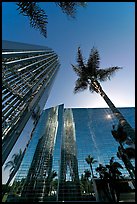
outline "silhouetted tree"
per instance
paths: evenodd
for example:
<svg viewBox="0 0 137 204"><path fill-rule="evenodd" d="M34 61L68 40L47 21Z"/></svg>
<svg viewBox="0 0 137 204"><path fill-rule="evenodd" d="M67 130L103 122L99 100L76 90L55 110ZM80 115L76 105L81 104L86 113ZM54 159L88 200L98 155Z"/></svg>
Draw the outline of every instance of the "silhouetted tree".
<svg viewBox="0 0 137 204"><path fill-rule="evenodd" d="M122 173L118 170L120 169L118 168L123 169L122 165L120 163L116 162L114 162L114 157L111 157L109 165L106 165L106 166L108 170L108 172L110 176L110 181L109 183L111 195L113 199L113 201L118 202L119 200L120 194L118 186L118 182L122 175Z"/></svg>
<svg viewBox="0 0 137 204"><path fill-rule="evenodd" d="M89 154L87 158L85 158L85 159L88 165L89 163L91 171L92 177L93 179L94 177L94 175L92 165L93 164L97 162L97 160L96 160L90 155Z"/></svg>
<svg viewBox="0 0 137 204"><path fill-rule="evenodd" d="M98 200L98 193L96 183L94 179L94 175L92 165L93 164L97 162L97 160L96 160L90 155L89 154L87 158L85 158L85 159L88 165L89 163L91 171L92 177L92 181L95 194L96 198L97 202Z"/></svg>
<svg viewBox="0 0 137 204"><path fill-rule="evenodd" d="M102 181L101 183L104 194L108 200L109 201L114 202L118 202L119 200L120 193L119 184L118 182L121 177L122 179L122 174L119 170L119 168L123 169L123 168L120 163L116 162L114 162L114 157L111 157L109 164L104 166L101 164L98 165L100 166L96 168L96 170L99 174Z"/></svg>
<svg viewBox="0 0 137 204"><path fill-rule="evenodd" d="M127 136L131 138L133 141L134 143L135 139L135 134L134 130L126 120L124 117L114 105L103 90L99 82L100 81L105 81L111 77L115 72L121 69L121 67L116 66L107 68L105 69L100 69L99 66L100 62L100 58L98 50L94 47L91 50L87 63L84 63L83 57L82 54L80 47L78 48L77 65L72 65L73 69L78 76L78 80L77 78L76 83L74 90L74 93L76 93L80 91L83 91L89 88L90 91L93 92L99 93L108 105L111 110L117 118L118 119L120 124L124 129L124 130L127 134Z"/></svg>
<svg viewBox="0 0 137 204"><path fill-rule="evenodd" d="M18 7L17 10L19 10L19 13L24 15L25 16L29 17L30 23L30 25L34 28L39 30L41 34L45 37L47 37L47 23L48 23L47 19L48 19L46 14L44 10L39 7L38 2L18 2L16 3ZM58 5L61 8L63 12L69 16L74 18L75 17L76 9L77 6L84 6L86 5L85 2L55 2L57 6Z"/></svg>

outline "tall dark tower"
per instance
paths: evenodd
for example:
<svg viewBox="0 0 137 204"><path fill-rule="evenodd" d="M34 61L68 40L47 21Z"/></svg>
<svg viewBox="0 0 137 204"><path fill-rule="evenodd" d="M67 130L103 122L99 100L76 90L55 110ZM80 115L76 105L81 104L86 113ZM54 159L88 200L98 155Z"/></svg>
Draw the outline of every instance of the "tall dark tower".
<svg viewBox="0 0 137 204"><path fill-rule="evenodd" d="M29 120L34 120L34 125L38 119L48 98L49 94L55 78L60 66L58 57L56 53L51 49L47 47L7 41L2 41L2 165L7 158L25 126Z"/></svg>

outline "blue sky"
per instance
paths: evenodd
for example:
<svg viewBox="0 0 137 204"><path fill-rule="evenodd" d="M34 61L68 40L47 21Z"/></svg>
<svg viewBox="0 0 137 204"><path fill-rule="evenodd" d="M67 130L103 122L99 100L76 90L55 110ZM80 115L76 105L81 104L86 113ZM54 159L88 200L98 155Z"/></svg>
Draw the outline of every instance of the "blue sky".
<svg viewBox="0 0 137 204"><path fill-rule="evenodd" d="M88 59L91 48L94 46L99 50L101 60L100 65L101 68L106 68L112 66L119 66L124 68L117 72L111 80L101 83L104 90L116 107L135 107L135 2L93 2L95 3L88 2L86 8L78 7L76 14L76 18L72 19L66 16L54 2L46 3L48 2L42 2L39 4L45 11L48 16L48 20L47 31L48 35L46 39L36 30L30 27L28 18L23 16L17 11L17 7L15 2L4 2L2 5L2 39L25 43L47 46L53 49L58 55L60 59L61 66L56 79L46 106L47 108L64 103L66 107L108 107L104 100L96 93L93 94L88 91L77 93L79 94L74 95L73 90L77 77L72 69L71 64L76 64L77 48L80 46L85 59Z"/></svg>
<svg viewBox="0 0 137 204"><path fill-rule="evenodd" d="M95 45L99 51L101 60L100 67L105 68L112 66L121 66L124 68L116 73L114 77L110 81L102 82L102 87L114 104L118 107L126 107L135 106L135 7L134 2L96 2L94 3L88 2L86 8L78 7L76 15L76 19L72 19L66 16L54 2L49 3L45 2L40 3L41 8L43 8L48 16L48 23L47 27L48 37L44 38L38 31L30 27L28 18L18 14L16 3L12 2L2 3L2 39L20 42L49 46L59 55L61 66L46 106L47 108L59 104L64 103L66 107L107 107L107 105L100 95L96 94L91 94L88 90L74 95L73 91L75 83L77 77L73 71L71 65L76 63L77 46L81 46L82 52L85 59L89 57L90 50Z"/></svg>

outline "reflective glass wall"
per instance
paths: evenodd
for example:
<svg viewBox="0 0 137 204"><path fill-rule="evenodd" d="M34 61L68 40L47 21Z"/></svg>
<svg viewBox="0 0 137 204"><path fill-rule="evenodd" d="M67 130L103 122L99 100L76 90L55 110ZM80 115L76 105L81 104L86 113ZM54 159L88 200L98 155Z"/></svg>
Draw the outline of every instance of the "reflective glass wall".
<svg viewBox="0 0 137 204"><path fill-rule="evenodd" d="M121 160L119 160L116 154L119 145L113 137L111 133L112 125L116 125L119 123L108 108L66 108L62 105L43 111L32 137L32 141L29 145L13 185L13 191L16 191L21 199L25 201L29 200L34 201L63 201L90 200L95 201L95 192L92 183L91 169L85 159L90 155L98 161L93 164L93 173L95 178L99 178L99 176L95 169L100 164L104 165L108 164L112 156L116 160L125 168L121 170L122 174L125 178L129 178L129 174ZM133 128L135 127L135 108L119 108L119 109Z"/></svg>

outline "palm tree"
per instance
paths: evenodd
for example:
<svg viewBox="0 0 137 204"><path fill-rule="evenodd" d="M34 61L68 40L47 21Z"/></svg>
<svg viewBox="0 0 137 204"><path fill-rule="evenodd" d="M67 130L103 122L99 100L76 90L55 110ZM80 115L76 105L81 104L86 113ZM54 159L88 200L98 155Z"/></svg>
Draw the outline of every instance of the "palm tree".
<svg viewBox="0 0 137 204"><path fill-rule="evenodd" d="M18 170L24 155L25 151L24 149L23 153L21 149L20 148L19 153L13 154L12 159L12 160L7 162L5 165L4 170L8 169L6 168L11 168L9 169L10 173L9 178L6 184L8 186L11 181L15 175L17 171Z"/></svg>
<svg viewBox="0 0 137 204"><path fill-rule="evenodd" d="M120 163L116 162L114 162L114 157L111 157L109 164L104 166L101 164L98 165L100 166L96 168L96 171L100 174L100 178L103 179L103 183L100 184L104 185L102 187L102 189L104 193L108 199L109 200L113 202L118 202L119 198L119 196L118 181L120 178L121 177L122 179L122 174L119 170L119 168L123 169L122 165Z"/></svg>
<svg viewBox="0 0 137 204"><path fill-rule="evenodd" d="M114 162L114 157L111 157L109 165L106 165L106 166L108 169L109 174L111 179L109 183L110 187L110 190L113 200L117 202L119 201L120 191L119 193L118 184L119 186L118 182L122 174L119 170L120 169L118 168L123 169L122 165L120 163L116 162Z"/></svg>
<svg viewBox="0 0 137 204"><path fill-rule="evenodd" d="M98 193L96 183L94 179L94 175L92 165L93 164L97 162L97 160L96 160L90 155L89 154L87 158L85 158L85 159L88 165L89 163L90 166L92 177L93 186L96 198L96 200L97 202L99 198L98 197Z"/></svg>
<svg viewBox="0 0 137 204"><path fill-rule="evenodd" d="M17 2L16 5L18 6L17 10L19 10L19 15L20 13L24 15L24 16L28 16L30 21L30 25L34 28L40 30L40 33L45 37L47 37L47 25L48 21L47 20L47 16L44 10L39 7L38 2ZM62 10L64 13L73 18L75 17L76 9L77 6L81 6L85 7L86 3L87 2L55 2L57 6L59 6Z"/></svg>
<svg viewBox="0 0 137 204"><path fill-rule="evenodd" d="M89 154L87 158L85 158L85 159L88 165L89 163L91 171L92 177L93 179L94 177L94 175L92 165L93 164L97 162L97 160L96 160L90 155Z"/></svg>
<svg viewBox="0 0 137 204"><path fill-rule="evenodd" d="M78 80L77 78L76 83L74 90L74 93L76 93L80 91L83 91L89 88L90 91L92 92L96 91L95 92L100 94L108 105L111 110L118 119L120 124L122 125L129 138L134 142L135 140L135 132L134 130L126 120L124 117L114 105L106 94L103 90L99 82L105 81L111 77L115 72L121 69L121 67L116 66L107 68L105 69L100 69L99 66L100 62L100 58L98 50L94 47L91 50L87 63L84 63L83 57L82 54L80 47L78 47L77 65L72 65L73 69L78 76Z"/></svg>
<svg viewBox="0 0 137 204"><path fill-rule="evenodd" d="M111 177L115 179L119 179L119 177L120 177L122 173L118 170L119 168L123 169L122 165L118 162L114 162L114 157L111 157L109 165L107 165L105 166L109 169L109 173Z"/></svg>

